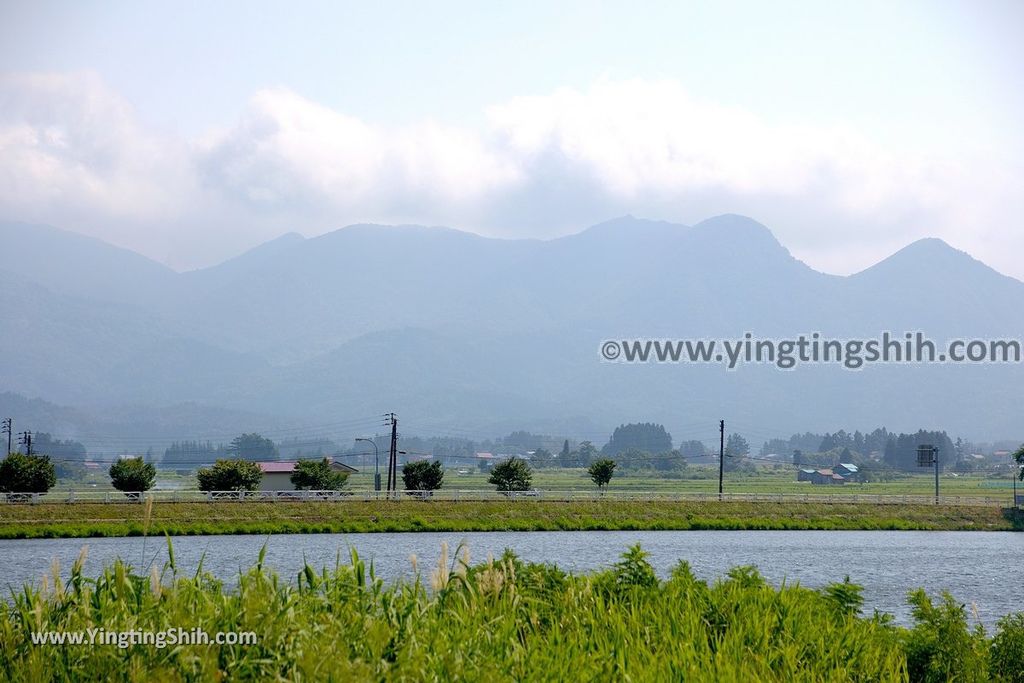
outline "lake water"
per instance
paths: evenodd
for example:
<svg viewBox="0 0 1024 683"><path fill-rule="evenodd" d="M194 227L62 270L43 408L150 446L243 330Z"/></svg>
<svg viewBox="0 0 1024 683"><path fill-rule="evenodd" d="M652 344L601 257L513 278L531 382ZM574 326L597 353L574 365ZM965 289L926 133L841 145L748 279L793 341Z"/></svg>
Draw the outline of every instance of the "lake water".
<svg viewBox="0 0 1024 683"><path fill-rule="evenodd" d="M912 588L923 587L933 594L945 589L970 607L973 602L981 621L991 628L1000 615L1024 609L1018 573L1024 562L1024 534L1007 532L809 531L592 531L584 532L395 533L177 537L173 540L179 572L194 572L202 556L204 568L230 583L242 571L254 564L261 546L267 544L266 564L292 580L307 560L313 567L333 566L340 552L342 564L348 561L349 546L355 547L368 565L372 559L378 576L388 580L412 576L411 554L417 555L421 572L427 573L436 563L443 541L453 550L462 542L468 546L473 563L511 547L523 560L554 563L568 571L580 573L611 565L628 546L640 542L657 572L664 577L676 562L685 558L699 577L714 580L736 565L756 565L762 574L776 585L784 581L816 588L848 576L865 587L866 612L876 609L892 613L902 625L912 621L904 598ZM143 559L143 538L83 539L0 540L0 588L18 587L27 582L38 583L54 557L59 561L64 577L83 545L89 546L86 572L95 576L101 566L119 557L136 565L155 562L159 568L166 560L166 544L163 538L149 538Z"/></svg>

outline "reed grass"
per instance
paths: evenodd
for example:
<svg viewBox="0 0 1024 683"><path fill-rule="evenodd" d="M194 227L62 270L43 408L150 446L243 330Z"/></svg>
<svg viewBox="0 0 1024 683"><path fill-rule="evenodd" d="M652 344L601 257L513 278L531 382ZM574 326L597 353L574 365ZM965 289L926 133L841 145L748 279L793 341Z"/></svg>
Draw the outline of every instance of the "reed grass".
<svg viewBox="0 0 1024 683"><path fill-rule="evenodd" d="M55 566L39 588L26 587L0 606L0 679L19 681L204 681L208 680L467 681L637 680L791 681L1020 680L1019 654L1024 646L1024 616L1004 619L994 640L978 628L970 630L964 608L947 595L935 605L922 593L910 595L917 624L910 629L895 626L886 614L861 615L861 589L847 580L816 591L795 585L771 586L751 567L739 567L712 585L696 578L685 561L678 563L667 580L659 580L637 545L608 571L581 576L568 575L552 565L525 564L510 553L473 564L466 548L442 549L440 560L424 579L385 585L353 550L348 560L318 571L309 565L288 581L265 567L263 552L230 592L207 572L181 576L174 564L173 546L164 569L141 575L119 561L93 579L82 574L83 556L74 564L66 581ZM90 629L158 631L171 628L256 632L258 643L246 646L74 646L32 645L30 632Z"/></svg>

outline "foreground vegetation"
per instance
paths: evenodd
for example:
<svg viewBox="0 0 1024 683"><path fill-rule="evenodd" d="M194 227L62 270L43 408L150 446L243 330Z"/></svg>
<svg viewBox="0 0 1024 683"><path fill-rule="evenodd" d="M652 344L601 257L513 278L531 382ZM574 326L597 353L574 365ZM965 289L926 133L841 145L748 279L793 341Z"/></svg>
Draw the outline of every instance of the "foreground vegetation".
<svg viewBox="0 0 1024 683"><path fill-rule="evenodd" d="M402 501L155 503L148 514L151 533L177 535L256 533L325 533L455 531L613 530L803 529L844 530L1024 530L1024 512L988 507L801 503L701 502L587 501L451 502L406 500ZM141 504L48 503L35 505L0 505L0 538L78 537L142 535L147 507Z"/></svg>
<svg viewBox="0 0 1024 683"><path fill-rule="evenodd" d="M679 562L666 582L659 579L636 546L613 569L587 576L570 576L553 566L522 563L511 554L473 566L461 548L450 562L445 548L428 581L384 585L353 551L350 563L318 571L307 565L294 582L281 580L258 561L229 592L210 574L178 575L172 558L163 570L140 576L121 563L108 568L95 580L83 576L81 558L63 583L56 568L39 590L28 587L0 606L0 679L37 681L92 680L703 680L811 681L815 680L940 681L1023 681L1024 613L1004 618L991 640L980 626L970 628L964 607L947 595L934 604L921 590L909 595L916 624L911 630L893 625L887 614L862 615L860 588L847 580L816 591L796 586L771 587L752 567L738 567L713 586L695 578L686 562ZM151 644L83 646L32 645L31 634L49 631L163 631L173 628L255 633L255 644L157 647Z"/></svg>

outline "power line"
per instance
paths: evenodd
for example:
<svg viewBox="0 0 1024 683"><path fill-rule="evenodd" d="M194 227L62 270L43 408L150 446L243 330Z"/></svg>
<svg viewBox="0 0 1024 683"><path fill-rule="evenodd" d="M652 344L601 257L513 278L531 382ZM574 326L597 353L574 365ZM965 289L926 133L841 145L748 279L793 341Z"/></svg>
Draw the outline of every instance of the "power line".
<svg viewBox="0 0 1024 683"><path fill-rule="evenodd" d="M233 438L245 429L228 432L205 432L198 430L190 434L101 434L93 432L75 432L73 437L65 437L71 439L116 442L142 443L148 441L215 441ZM324 433L329 430L363 429L380 423L377 418L361 418L352 420L301 426L284 427L259 430L262 435L270 437L285 437L289 435L313 432Z"/></svg>

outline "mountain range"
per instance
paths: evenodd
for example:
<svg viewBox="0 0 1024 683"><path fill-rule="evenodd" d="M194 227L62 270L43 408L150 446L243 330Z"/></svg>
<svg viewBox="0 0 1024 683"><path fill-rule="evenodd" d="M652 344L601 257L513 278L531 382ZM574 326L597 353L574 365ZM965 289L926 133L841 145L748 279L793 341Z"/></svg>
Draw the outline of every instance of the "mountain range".
<svg viewBox="0 0 1024 683"><path fill-rule="evenodd" d="M104 242L48 226L0 222L0 304L4 320L0 344L0 389L97 414L148 414L151 431L160 414L221 416L223 431L244 424L347 424L394 410L408 432L485 438L518 428L602 440L618 423L661 421L677 439L713 439L720 417L755 441L799 431L881 426L897 429L939 428L978 439L1014 437L1024 433L1014 399L1024 377L1022 365L876 365L853 371L833 366L802 366L786 372L770 365L745 365L731 371L719 365L605 363L598 354L601 341L637 338L789 338L802 333L847 338L922 330L932 339L1009 337L1024 340L1024 285L934 238L918 241L857 275L837 276L817 272L792 256L764 226L746 217L725 214L692 226L622 217L555 240L500 240L438 227L354 225L311 239L290 233L211 268L182 273ZM177 425L179 431L209 429L193 423Z"/></svg>

